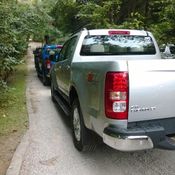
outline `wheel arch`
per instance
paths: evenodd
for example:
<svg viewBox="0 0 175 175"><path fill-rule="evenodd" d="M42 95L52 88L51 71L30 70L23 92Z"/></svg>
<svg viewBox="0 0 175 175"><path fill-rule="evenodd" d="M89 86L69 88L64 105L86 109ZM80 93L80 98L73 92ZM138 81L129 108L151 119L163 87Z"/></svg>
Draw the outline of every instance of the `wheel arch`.
<svg viewBox="0 0 175 175"><path fill-rule="evenodd" d="M88 109L83 108L83 105L84 101L80 98L82 97L81 94L82 92L77 91L76 87L73 85L72 85L69 92L69 103L71 107L72 105L74 100L77 98L79 102L82 114L84 125L85 123L86 128L91 129L91 124L90 119L87 115L86 110Z"/></svg>

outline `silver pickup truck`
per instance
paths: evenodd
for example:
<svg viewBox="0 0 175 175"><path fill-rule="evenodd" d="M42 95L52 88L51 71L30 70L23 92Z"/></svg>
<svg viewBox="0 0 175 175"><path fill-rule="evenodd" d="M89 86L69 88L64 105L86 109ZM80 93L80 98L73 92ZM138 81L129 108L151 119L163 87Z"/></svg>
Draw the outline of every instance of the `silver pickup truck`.
<svg viewBox="0 0 175 175"><path fill-rule="evenodd" d="M175 60L165 60L161 59L160 51L153 35L149 32L141 30L102 29L90 30L85 29L71 36L69 40L65 43L60 53L59 61L53 67L51 71L51 92L52 100L58 103L60 107L64 110L66 114L71 116L74 146L80 151L93 148L94 144L93 139L94 133L100 136L104 143L115 149L122 151L134 151L155 148L153 147L175 150L175 144L173 140L173 134L175 134Z"/></svg>

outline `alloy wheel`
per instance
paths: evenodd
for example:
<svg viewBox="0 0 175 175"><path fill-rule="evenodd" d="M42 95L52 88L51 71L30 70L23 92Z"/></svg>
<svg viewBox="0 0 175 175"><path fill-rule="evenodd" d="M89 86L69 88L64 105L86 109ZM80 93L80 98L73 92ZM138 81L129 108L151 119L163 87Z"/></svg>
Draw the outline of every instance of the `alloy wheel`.
<svg viewBox="0 0 175 175"><path fill-rule="evenodd" d="M80 118L79 113L77 108L74 109L73 118L73 126L75 137L77 141L80 141L81 137L81 129Z"/></svg>

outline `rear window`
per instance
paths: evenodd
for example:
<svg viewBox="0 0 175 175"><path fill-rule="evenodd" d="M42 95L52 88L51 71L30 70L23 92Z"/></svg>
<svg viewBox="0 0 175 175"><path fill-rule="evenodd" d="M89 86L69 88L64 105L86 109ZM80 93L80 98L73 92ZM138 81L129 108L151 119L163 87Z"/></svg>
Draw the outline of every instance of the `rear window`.
<svg viewBox="0 0 175 175"><path fill-rule="evenodd" d="M54 52L56 54L60 52L61 48L50 48L52 49L48 48L46 51L47 54L53 53Z"/></svg>
<svg viewBox="0 0 175 175"><path fill-rule="evenodd" d="M156 52L154 44L151 37L147 36L138 36L118 35L87 35L84 39L80 54L81 55L87 56L90 55L142 55L155 54Z"/></svg>

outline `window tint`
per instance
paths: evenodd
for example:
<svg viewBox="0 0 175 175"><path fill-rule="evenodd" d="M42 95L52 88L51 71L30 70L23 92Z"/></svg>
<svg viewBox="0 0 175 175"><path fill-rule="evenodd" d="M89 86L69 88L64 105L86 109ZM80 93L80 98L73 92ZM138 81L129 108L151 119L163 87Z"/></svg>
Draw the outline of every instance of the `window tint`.
<svg viewBox="0 0 175 175"><path fill-rule="evenodd" d="M83 55L135 55L140 54L138 55L150 54L154 54L156 53L154 44L151 37L147 36L140 36L112 35L96 35L92 36L86 36L84 39L80 54Z"/></svg>

